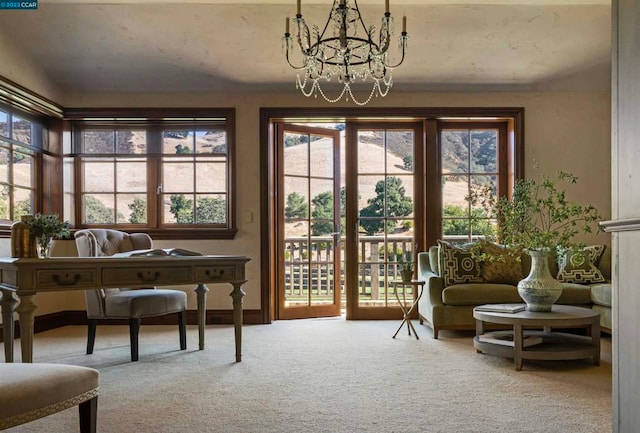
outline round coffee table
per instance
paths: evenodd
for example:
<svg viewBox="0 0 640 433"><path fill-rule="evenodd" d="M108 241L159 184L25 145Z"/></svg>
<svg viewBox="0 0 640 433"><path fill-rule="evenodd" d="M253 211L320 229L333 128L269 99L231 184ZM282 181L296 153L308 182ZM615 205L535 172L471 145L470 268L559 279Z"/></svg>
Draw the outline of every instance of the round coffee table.
<svg viewBox="0 0 640 433"><path fill-rule="evenodd" d="M553 305L551 312L535 312L523 311L515 313L480 311L475 307L473 315L476 320L476 335L474 339L474 346L478 352L512 358L518 371L522 369L522 364L524 359L547 360L568 360L592 358L595 365L600 365L600 325L598 312L587 308L563 305ZM576 328L578 327L588 327L590 335L586 336L569 333L552 331L553 328ZM501 324L512 326L512 331L485 332L485 323Z"/></svg>

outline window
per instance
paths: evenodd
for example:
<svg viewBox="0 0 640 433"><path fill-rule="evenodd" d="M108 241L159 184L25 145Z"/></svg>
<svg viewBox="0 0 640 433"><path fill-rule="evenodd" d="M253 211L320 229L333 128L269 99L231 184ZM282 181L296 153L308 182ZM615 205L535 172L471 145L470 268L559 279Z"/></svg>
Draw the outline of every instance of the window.
<svg viewBox="0 0 640 433"><path fill-rule="evenodd" d="M467 242L492 233L496 222L488 218L485 210L478 205L472 205L467 198L472 188L490 186L495 195L506 193L507 176L506 127L505 123L465 123L447 122L441 124L439 132L441 163L442 207L442 238L454 242Z"/></svg>
<svg viewBox="0 0 640 433"><path fill-rule="evenodd" d="M36 119L9 106L0 105L0 219L7 220L19 220L21 215L33 213L36 209L38 171L41 166L41 154L46 147L46 128Z"/></svg>
<svg viewBox="0 0 640 433"><path fill-rule="evenodd" d="M232 131L233 119L232 114L227 116L173 120L155 120L143 121L125 118L114 121L93 121L89 119L72 122L73 152L67 156L68 166L74 165L76 172L74 189L70 185L65 192L71 197L65 202L73 207L77 227L115 227L125 230L144 230L159 238L180 234L181 238L202 237L205 230L207 237L229 238L234 236L232 167L233 137Z"/></svg>

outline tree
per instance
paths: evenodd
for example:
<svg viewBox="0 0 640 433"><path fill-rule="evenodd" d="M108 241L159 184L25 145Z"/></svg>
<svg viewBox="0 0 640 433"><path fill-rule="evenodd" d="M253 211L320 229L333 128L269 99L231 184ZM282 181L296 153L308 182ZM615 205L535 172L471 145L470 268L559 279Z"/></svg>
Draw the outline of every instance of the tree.
<svg viewBox="0 0 640 433"><path fill-rule="evenodd" d="M403 165L404 169L409 171L413 170L413 155L405 155L403 158Z"/></svg>
<svg viewBox="0 0 640 433"><path fill-rule="evenodd" d="M114 218L114 209L106 206L99 200L95 197L87 194L84 199L85 222L91 224L91 223L102 224L111 224L115 223ZM124 216L120 213L117 214L118 221L124 220Z"/></svg>
<svg viewBox="0 0 640 433"><path fill-rule="evenodd" d="M470 218L467 208L459 205L445 205L443 210L442 231L443 235L469 235L469 225L472 225L472 235L488 236L494 234L494 228L484 211L477 208L472 210Z"/></svg>
<svg viewBox="0 0 640 433"><path fill-rule="evenodd" d="M318 221L311 224L311 234L315 236L332 233L334 230L333 194L328 191L319 194L314 197L311 202L313 206L312 217L315 220L325 220L323 221Z"/></svg>
<svg viewBox="0 0 640 433"><path fill-rule="evenodd" d="M411 198L405 196L405 189L402 185L402 180L397 177L387 177L386 182L382 180L377 183L375 188L376 196L368 200L368 205L360 211L361 220L360 225L365 230L368 235L372 235L382 230L385 226L386 220L386 228L389 232L395 228L396 221L385 218L393 218L408 216L413 210L413 204ZM385 197L386 199L386 214L385 211ZM370 219L361 219L363 218L372 218Z"/></svg>
<svg viewBox="0 0 640 433"><path fill-rule="evenodd" d="M192 152L192 151L188 146L184 146L181 144L179 144L175 146L176 152L176 154L191 154Z"/></svg>
<svg viewBox="0 0 640 433"><path fill-rule="evenodd" d="M170 197L170 212L175 216L177 224L193 224L193 201L186 198L184 194L172 194Z"/></svg>
<svg viewBox="0 0 640 433"><path fill-rule="evenodd" d="M196 224L207 224L226 223L226 201L223 199L215 197L205 197L197 199L196 212Z"/></svg>
<svg viewBox="0 0 640 433"><path fill-rule="evenodd" d="M306 201L305 197L295 192L288 195L284 213L287 219L302 218L306 218L308 215L308 205Z"/></svg>
<svg viewBox="0 0 640 433"><path fill-rule="evenodd" d="M131 212L129 219L129 222L135 224L145 224L147 221L147 205L146 201L139 197L135 197L132 203L128 205Z"/></svg>

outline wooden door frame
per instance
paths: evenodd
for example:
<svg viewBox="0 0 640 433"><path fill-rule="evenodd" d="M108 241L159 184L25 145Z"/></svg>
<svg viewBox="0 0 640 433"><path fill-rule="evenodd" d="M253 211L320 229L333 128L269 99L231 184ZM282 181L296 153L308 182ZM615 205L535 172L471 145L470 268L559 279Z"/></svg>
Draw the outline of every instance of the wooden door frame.
<svg viewBox="0 0 640 433"><path fill-rule="evenodd" d="M411 119L424 121L425 143L434 140L438 143L437 119L455 117L492 117L503 118L508 121L508 138L509 152L513 161L514 178L524 177L524 107L399 107L395 108L373 107L333 107L319 108L283 107L260 107L260 195L261 199L260 282L260 315L262 323L271 323L275 318L277 298L275 291L277 284L275 240L276 225L275 205L276 194L274 174L277 163L274 159L275 151L274 129L271 121L297 119L304 121L320 118L335 121L343 121L361 118L374 119ZM429 186L437 172L433 166L438 161L439 155L436 149L434 154L425 153L425 183L427 187L424 192L426 202L438 203L439 194L435 194ZM436 216L427 207L425 214L424 246L435 244L439 227ZM427 152L438 146L427 147Z"/></svg>

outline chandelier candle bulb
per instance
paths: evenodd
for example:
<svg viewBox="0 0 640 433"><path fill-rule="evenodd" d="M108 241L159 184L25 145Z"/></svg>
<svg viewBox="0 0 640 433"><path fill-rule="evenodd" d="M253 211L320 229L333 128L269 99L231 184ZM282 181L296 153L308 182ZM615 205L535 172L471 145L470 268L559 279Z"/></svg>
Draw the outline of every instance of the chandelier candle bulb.
<svg viewBox="0 0 640 433"><path fill-rule="evenodd" d="M301 0L297 0L297 15L301 15Z"/></svg>
<svg viewBox="0 0 640 433"><path fill-rule="evenodd" d="M290 33L290 19L288 16L286 19L286 28L285 33L288 34Z"/></svg>
<svg viewBox="0 0 640 433"><path fill-rule="evenodd" d="M390 7L389 0L385 0L385 12L388 13L389 13Z"/></svg>
<svg viewBox="0 0 640 433"><path fill-rule="evenodd" d="M406 16L403 16L402 31L404 33L406 33Z"/></svg>

